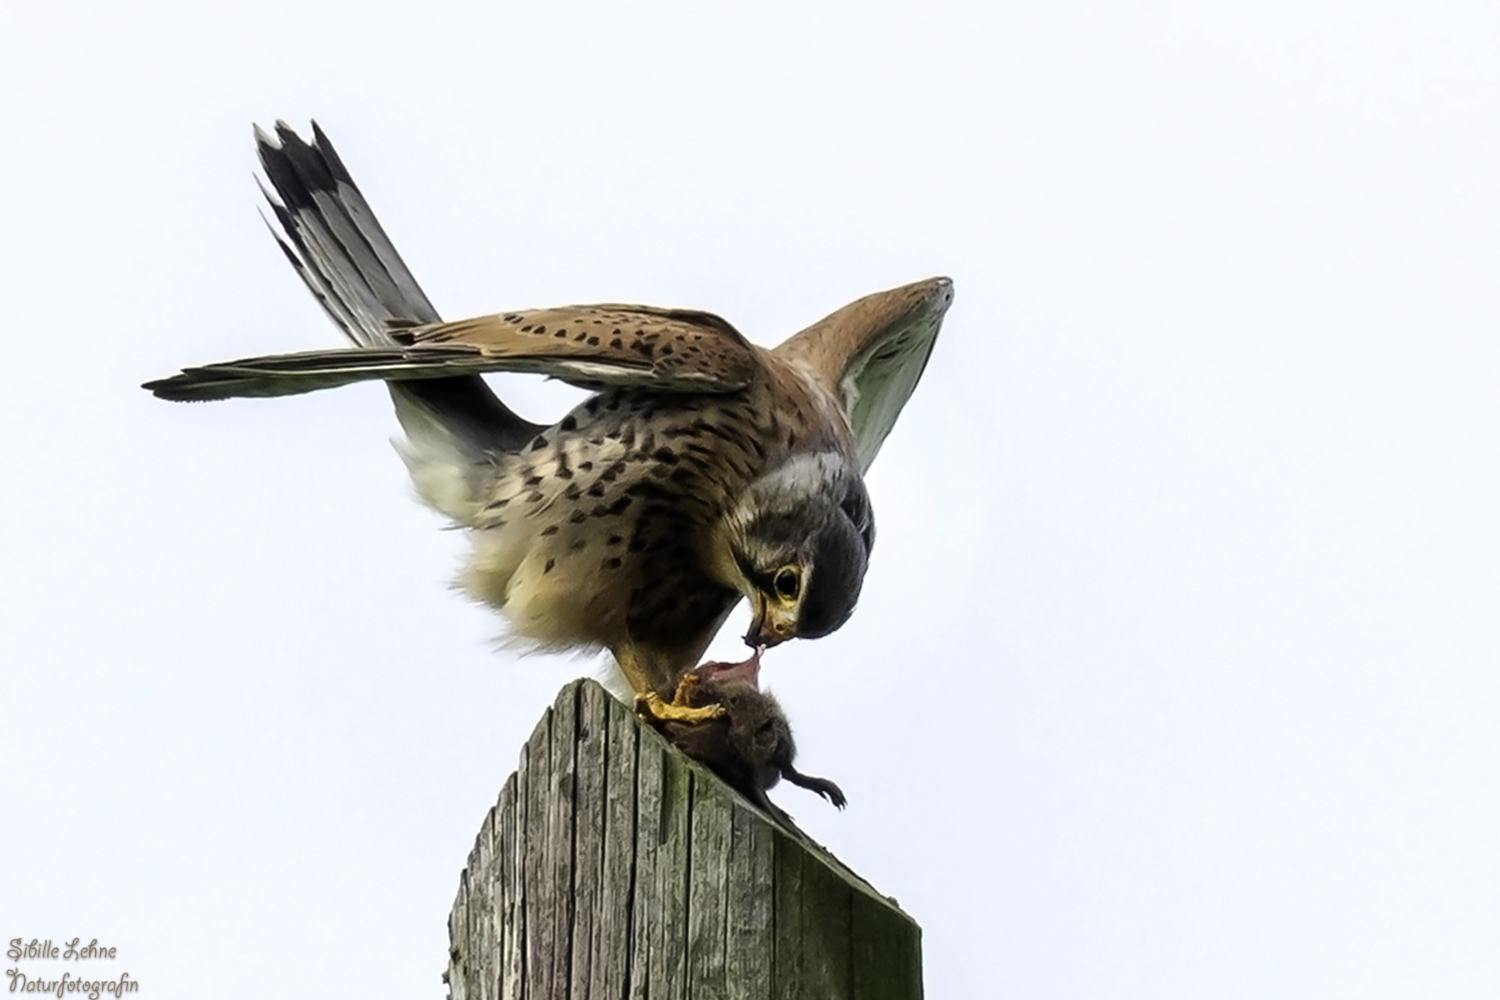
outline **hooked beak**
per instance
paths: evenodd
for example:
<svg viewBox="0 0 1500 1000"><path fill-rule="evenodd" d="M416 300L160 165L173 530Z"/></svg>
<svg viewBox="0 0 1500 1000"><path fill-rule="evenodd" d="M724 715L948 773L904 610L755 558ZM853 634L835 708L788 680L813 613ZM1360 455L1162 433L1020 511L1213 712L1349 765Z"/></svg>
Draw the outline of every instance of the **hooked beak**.
<svg viewBox="0 0 1500 1000"><path fill-rule="evenodd" d="M757 592L751 597L754 615L751 626L744 638L747 645L757 648L769 648L796 636L796 609L774 605L764 594Z"/></svg>

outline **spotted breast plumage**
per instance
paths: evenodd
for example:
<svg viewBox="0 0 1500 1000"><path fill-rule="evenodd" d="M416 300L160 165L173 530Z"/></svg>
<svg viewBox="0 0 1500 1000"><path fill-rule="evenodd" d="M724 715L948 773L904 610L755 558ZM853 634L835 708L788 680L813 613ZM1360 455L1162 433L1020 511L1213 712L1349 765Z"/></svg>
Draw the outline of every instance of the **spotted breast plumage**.
<svg viewBox="0 0 1500 1000"><path fill-rule="evenodd" d="M396 443L422 499L469 533L473 548L461 579L467 592L502 612L514 635L549 649L608 648L630 685L658 717L691 720L713 712L667 701L741 598L750 599L755 617L745 641L756 648L832 632L848 618L858 597L874 538L873 515L862 477L922 373L953 291L947 278L930 279L858 299L769 351L750 343L727 320L700 310L609 304L517 311L443 323L396 251L324 134L315 126L311 144L280 123L274 138L257 130L258 154L275 193L267 195L280 228L282 250L353 346L203 365L145 385L159 397L181 401L295 394L367 380L386 381L405 436ZM550 427L524 420L505 406L480 377L494 371L536 372L590 389L594 393Z"/></svg>

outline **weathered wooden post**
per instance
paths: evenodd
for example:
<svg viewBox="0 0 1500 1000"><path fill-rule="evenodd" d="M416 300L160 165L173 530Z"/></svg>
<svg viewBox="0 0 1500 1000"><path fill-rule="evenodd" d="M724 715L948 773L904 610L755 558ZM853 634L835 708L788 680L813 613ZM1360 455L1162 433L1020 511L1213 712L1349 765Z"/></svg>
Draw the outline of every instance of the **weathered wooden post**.
<svg viewBox="0 0 1500 1000"><path fill-rule="evenodd" d="M854 1000L914 1000L921 996L920 929L909 916L826 853L786 832L700 766L680 754L596 683L579 679L563 689L523 749L519 765L481 826L450 917L450 966L445 976L451 1000L708 1000L712 998Z"/></svg>

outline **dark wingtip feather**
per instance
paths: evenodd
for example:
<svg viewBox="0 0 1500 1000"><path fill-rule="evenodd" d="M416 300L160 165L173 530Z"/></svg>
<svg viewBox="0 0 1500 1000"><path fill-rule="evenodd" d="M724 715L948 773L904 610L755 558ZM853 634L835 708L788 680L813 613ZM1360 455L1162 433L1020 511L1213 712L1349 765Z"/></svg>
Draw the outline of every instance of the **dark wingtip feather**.
<svg viewBox="0 0 1500 1000"><path fill-rule="evenodd" d="M144 383L140 387L152 393L157 398L173 402L202 402L215 401L229 398L236 394L229 392L215 392L213 384L181 374Z"/></svg>

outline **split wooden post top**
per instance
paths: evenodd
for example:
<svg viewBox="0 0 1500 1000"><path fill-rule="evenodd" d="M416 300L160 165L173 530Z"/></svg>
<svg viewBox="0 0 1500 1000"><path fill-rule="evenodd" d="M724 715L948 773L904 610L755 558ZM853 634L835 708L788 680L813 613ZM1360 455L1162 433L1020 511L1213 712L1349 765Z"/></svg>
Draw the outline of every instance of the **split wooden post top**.
<svg viewBox="0 0 1500 1000"><path fill-rule="evenodd" d="M520 763L483 821L450 917L450 964L445 976L451 1000L915 1000L922 996L919 926L906 914L818 846L787 833L708 771L672 748L624 705L591 680L566 685L521 752Z"/></svg>

